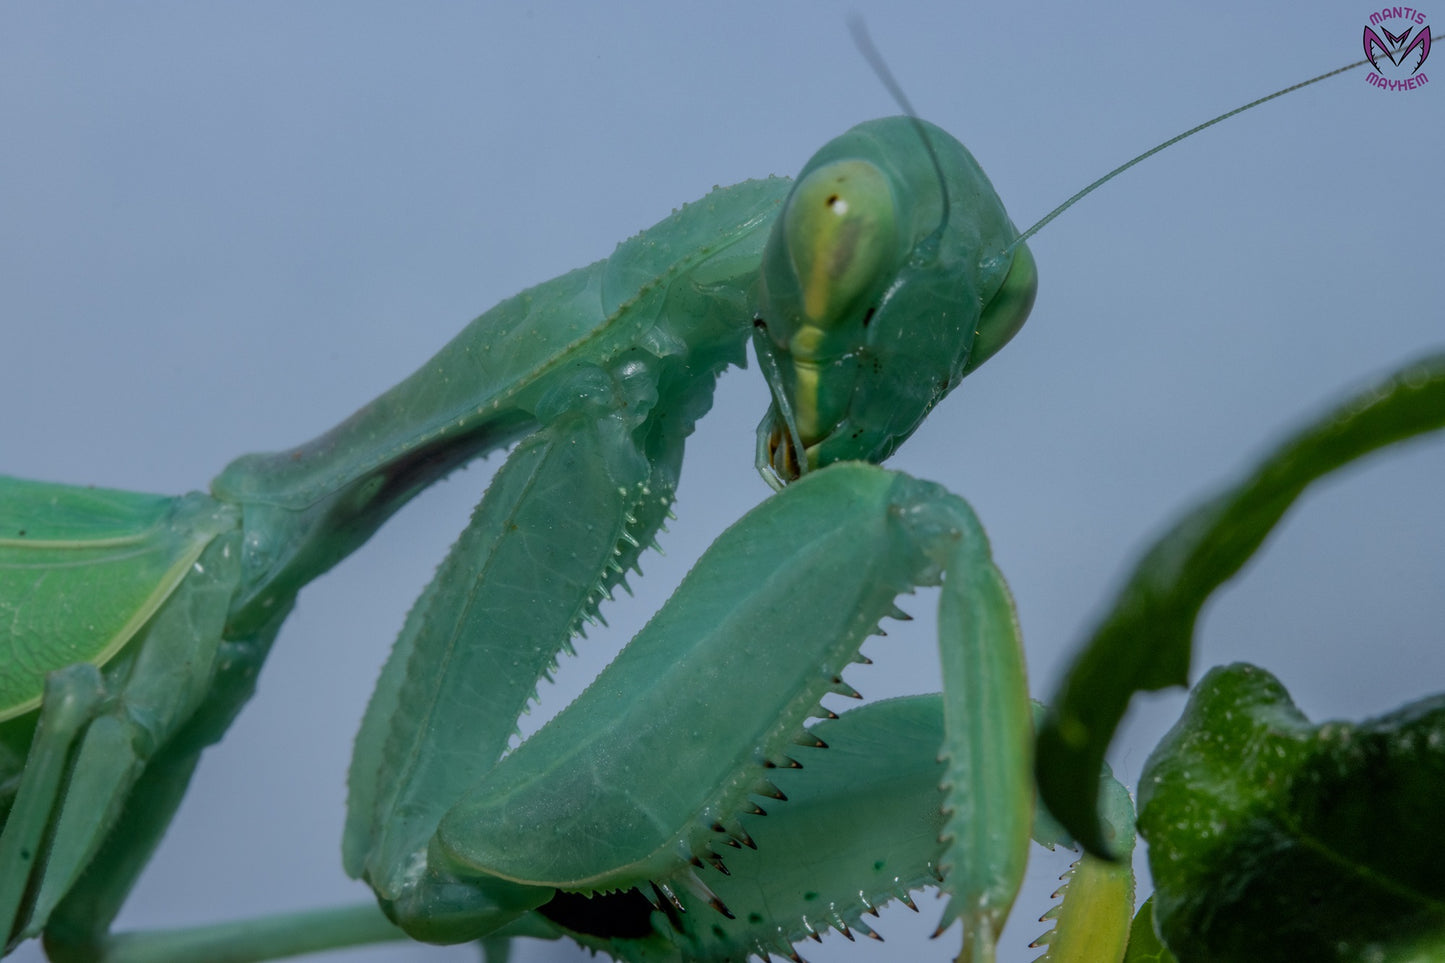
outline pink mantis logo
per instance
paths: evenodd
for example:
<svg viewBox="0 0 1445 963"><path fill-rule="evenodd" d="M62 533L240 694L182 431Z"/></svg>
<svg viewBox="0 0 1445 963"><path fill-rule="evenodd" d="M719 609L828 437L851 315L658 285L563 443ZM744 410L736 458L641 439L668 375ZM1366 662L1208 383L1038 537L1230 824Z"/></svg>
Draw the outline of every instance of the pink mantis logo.
<svg viewBox="0 0 1445 963"><path fill-rule="evenodd" d="M1371 14L1363 32L1363 45L1366 58L1374 70L1367 75L1367 81L1379 89L1389 91L1413 90L1429 82L1428 76L1421 71L1430 52L1432 38L1426 15L1421 11L1408 7L1396 6L1384 8Z"/></svg>
<svg viewBox="0 0 1445 963"><path fill-rule="evenodd" d="M1367 58L1376 71L1380 69L1376 57L1377 52L1383 54L1396 66L1400 66L1403 60L1418 47L1418 57L1411 72L1416 74L1427 58L1431 47L1431 39L1428 27L1421 28L1406 47L1405 41L1411 36L1408 28L1402 33L1397 35L1382 27L1381 31L1389 43L1382 42L1371 26L1365 26L1364 31L1364 47Z"/></svg>

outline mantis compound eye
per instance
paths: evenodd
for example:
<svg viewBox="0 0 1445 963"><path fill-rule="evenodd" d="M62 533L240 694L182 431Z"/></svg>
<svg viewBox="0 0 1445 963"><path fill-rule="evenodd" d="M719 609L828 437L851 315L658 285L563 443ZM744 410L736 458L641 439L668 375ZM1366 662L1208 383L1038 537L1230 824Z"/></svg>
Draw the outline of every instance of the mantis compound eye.
<svg viewBox="0 0 1445 963"><path fill-rule="evenodd" d="M865 329L872 314L871 306L892 274L900 257L896 203L887 175L877 165L854 157L823 163L802 177L792 192L776 230L765 280L773 310L766 333L777 353L789 405L790 425L805 449L826 435L845 413L856 385L852 360L866 339Z"/></svg>
<svg viewBox="0 0 1445 963"><path fill-rule="evenodd" d="M968 374L999 351L1022 327L1029 315L1037 293L1038 281L1037 265L1027 246L1020 244L1015 250L1010 268L1001 287L983 310L968 361L963 373Z"/></svg>
<svg viewBox="0 0 1445 963"><path fill-rule="evenodd" d="M783 217L783 231L801 297L801 326L792 336L792 341L824 341L827 330L839 326L848 316L849 310L878 280L896 254L895 204L885 175L874 163L850 158L825 164L804 177L794 190Z"/></svg>

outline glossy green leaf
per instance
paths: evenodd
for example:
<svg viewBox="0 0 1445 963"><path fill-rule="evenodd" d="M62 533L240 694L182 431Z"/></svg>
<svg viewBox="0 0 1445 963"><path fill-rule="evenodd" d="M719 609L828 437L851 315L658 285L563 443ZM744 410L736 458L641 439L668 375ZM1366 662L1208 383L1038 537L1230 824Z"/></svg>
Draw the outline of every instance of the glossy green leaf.
<svg viewBox="0 0 1445 963"><path fill-rule="evenodd" d="M1153 906L1154 900L1152 896L1142 904L1134 918L1130 931L1128 947L1124 959L1124 963L1177 963L1177 959L1161 941L1155 931L1153 919Z"/></svg>
<svg viewBox="0 0 1445 963"><path fill-rule="evenodd" d="M1441 958L1445 951L1445 838L1441 834L1441 800L1445 798L1445 694L1421 700L1386 716L1356 724L1333 722L1312 725L1294 706L1281 683L1260 668L1239 664L1211 671L1197 687L1181 719L1151 755L1140 782L1140 831L1149 843L1159 932L1181 961L1397 961Z"/></svg>
<svg viewBox="0 0 1445 963"><path fill-rule="evenodd" d="M1111 847L1122 856L1118 861L1105 860L1086 853L1061 877L1062 885L1055 895L1063 900L1039 918L1052 926L1030 945L1047 948L1036 963L1121 963L1130 937L1135 885L1131 858L1136 842L1134 807L1127 791L1106 769L1101 775L1101 796L1099 803Z"/></svg>
<svg viewBox="0 0 1445 963"><path fill-rule="evenodd" d="M1194 624L1204 600L1244 565L1298 496L1314 480L1378 448L1445 426L1445 354L1435 354L1408 364L1388 378L1361 391L1287 439L1241 481L1187 512L1147 551L1069 671L1052 704L1053 711L1039 732L1036 763L1041 798L1068 830L1092 852L1107 855L1095 804L1100 763L1133 694L1188 683Z"/></svg>

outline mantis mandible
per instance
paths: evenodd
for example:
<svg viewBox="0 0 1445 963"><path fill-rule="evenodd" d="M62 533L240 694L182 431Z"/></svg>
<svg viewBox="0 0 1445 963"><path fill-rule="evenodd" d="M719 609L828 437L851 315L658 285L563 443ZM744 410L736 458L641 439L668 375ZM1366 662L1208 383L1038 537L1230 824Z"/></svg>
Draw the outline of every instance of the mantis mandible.
<svg viewBox="0 0 1445 963"><path fill-rule="evenodd" d="M175 487L173 482L168 482L164 485L158 482L150 485L146 485L138 483L137 482L136 487L146 487L155 488L159 490L165 490L170 487ZM723 175L719 175L719 179L723 179L730 180L735 178L736 174L733 173ZM684 196L689 196L697 192L693 191L689 191L674 195L679 197ZM1075 171L1070 170L1068 173L1070 177L1076 180L1077 179L1077 175ZM112 481L109 477L104 478L96 477L96 481ZM948 476L944 476L940 473L933 473L940 477L950 477ZM257 446L264 444L264 442L257 441ZM871 687L864 685L862 686L866 690ZM20 468L26 467L28 466L14 466ZM7 463L7 468L11 467L11 465Z"/></svg>

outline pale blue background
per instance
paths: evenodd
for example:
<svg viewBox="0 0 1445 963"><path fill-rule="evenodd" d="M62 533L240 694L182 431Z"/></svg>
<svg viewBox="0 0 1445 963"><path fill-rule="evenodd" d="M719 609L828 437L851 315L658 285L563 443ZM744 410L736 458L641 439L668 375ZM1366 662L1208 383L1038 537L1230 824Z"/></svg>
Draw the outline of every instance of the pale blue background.
<svg viewBox="0 0 1445 963"><path fill-rule="evenodd" d="M719 183L796 170L817 146L855 122L896 111L847 38L844 6L824 3L604 6L251 4L229 10L180 2L128 5L5 4L0 27L0 472L162 492L200 488L236 453L289 446L320 431L417 366L463 322L518 289L609 253L615 243ZM1143 540L1179 508L1236 472L1274 436L1347 386L1445 339L1439 299L1443 82L1410 94L1382 95L1355 72L1247 115L1156 158L1084 202L1032 242L1043 280L1033 319L1018 340L938 409L893 463L967 495L984 519L1018 599L1037 694L1047 698L1063 658ZM1364 2L1208 4L1208 8L1027 4L858 4L919 111L970 145L1022 227L1110 166L1204 118L1359 56ZM417 502L331 577L304 593L246 713L201 768L188 802L120 921L128 927L193 923L365 898L339 871L338 844L349 741L393 632L485 485L490 466L476 466ZM1199 665L1249 658L1279 674L1311 715L1363 716L1445 687L1439 628L1445 594L1445 446L1438 439L1371 462L1314 491L1253 566L1204 613ZM609 611L620 638L643 620L710 538L767 492L751 468L753 432L766 396L752 371L729 376L695 441L666 558L650 560L639 600ZM870 697L937 687L930 623L869 646L879 665L848 677ZM926 897L921 917L890 913L869 959L950 959L955 939L910 949L934 924L939 906ZM1170 695L1139 708L1113 758L1130 784L1181 701ZM1002 957L1021 961L1063 861L1037 861ZM473 951L387 948L328 957L332 960L471 959ZM592 642L564 682L575 689L609 654ZM815 961L853 959L841 938L802 952ZM567 959L566 950L538 943L524 959Z"/></svg>

